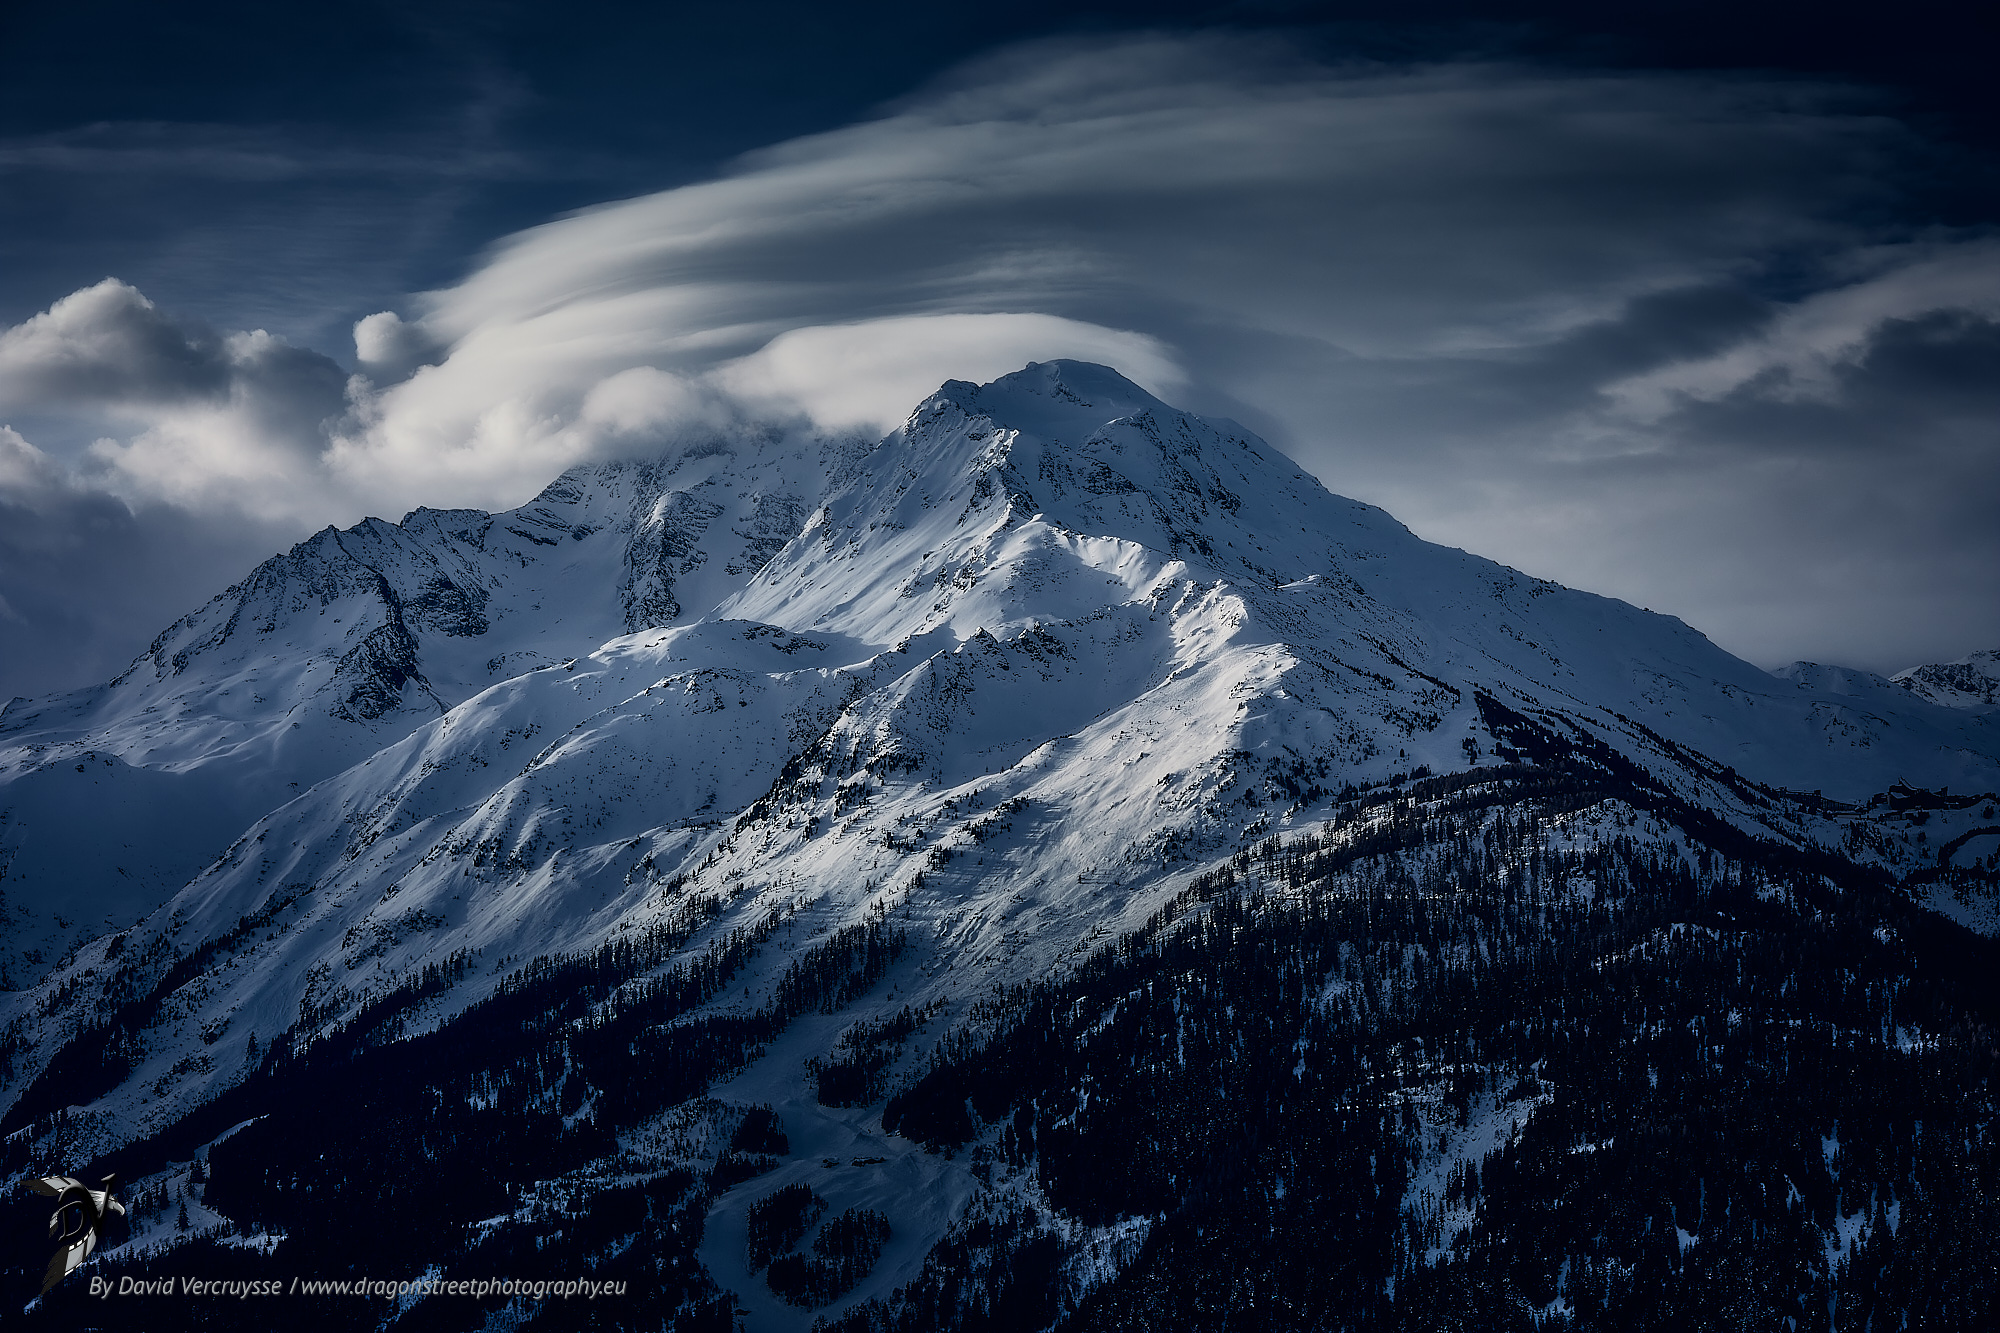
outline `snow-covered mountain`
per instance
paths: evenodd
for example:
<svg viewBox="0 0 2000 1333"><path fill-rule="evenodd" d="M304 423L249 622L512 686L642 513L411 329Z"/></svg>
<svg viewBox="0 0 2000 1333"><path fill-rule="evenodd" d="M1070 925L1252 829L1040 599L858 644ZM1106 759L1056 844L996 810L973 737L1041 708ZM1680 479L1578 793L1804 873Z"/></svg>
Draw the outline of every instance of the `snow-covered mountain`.
<svg viewBox="0 0 2000 1333"><path fill-rule="evenodd" d="M43 895L107 802L124 810L83 862L100 886L130 874L130 894L96 896L113 927L0 1006L8 1060L4 1126L18 1141L100 1153L191 1134L216 1105L259 1116L261 1080L307 1077L314 1053L474 1031L563 975L579 1032L691 986L693 997L623 1049L728 1021L736 1054L677 1057L688 1086L640 1109L600 1093L550 1091L566 1134L584 1122L618 1127L607 1153L716 1161L729 1107L769 1104L807 1156L858 1163L815 1195L896 1221L880 1260L847 1299L882 1298L914 1281L975 1190L967 1173L884 1133L879 1093L918 1077L947 1034L994 1031L994 1001L1066 976L1104 940L1153 929L1199 883L1333 832L1428 782L1454 791L1573 763L1594 766L1636 822L1568 828L1565 846L1648 835L1671 847L1769 848L1893 879L1958 921L1991 930L1990 804L1949 794L2000 790L2000 714L1900 684L1806 664L1773 676L1723 652L1685 624L1422 541L1377 508L1335 496L1241 427L1175 410L1105 367L1054 361L982 386L949 382L875 446L756 437L571 472L513 514L435 513L318 535L180 623L111 685L5 713L11 877ZM749 1214L721 1199L700 1262L768 1327L796 1317L741 1259ZM865 1089L849 1111L823 1080L852 1066ZM1076 1231L1077 1254L1117 1238ZM801 1156L774 1180L820 1171Z"/></svg>
<svg viewBox="0 0 2000 1333"><path fill-rule="evenodd" d="M28 985L78 941L144 917L273 805L387 746L497 681L586 654L613 636L700 617L795 534L841 444L740 433L645 463L607 463L562 476L527 505L509 512L415 510L396 525L372 518L344 532L329 528L268 562L163 633L113 682L45 700L15 699L0 712L0 893L9 942L0 957L0 989Z"/></svg>
<svg viewBox="0 0 2000 1333"><path fill-rule="evenodd" d="M1988 710L2000 707L2000 649L1974 653L1949 663L1921 665L1898 673L1891 678L1898 685L1933 702L1949 707Z"/></svg>
<svg viewBox="0 0 2000 1333"><path fill-rule="evenodd" d="M1394 681L1414 669L1464 687L1534 682L1549 700L1614 710L1770 783L1860 796L1898 779L1978 782L1990 745L1893 694L1857 688L1858 674L1800 664L1791 678L1814 697L1806 708L1756 707L1768 686L1685 629L1609 602L1556 590L1480 560L1421 544L1381 512L1332 497L1238 429L1193 422L1131 386L1074 366L1044 368L1046 393L1009 380L983 390L952 386L862 464L854 443L739 434L654 460L579 467L510 513L428 510L316 534L159 635L147 653L109 684L0 710L0 906L10 927L0 986L28 986L77 942L145 916L276 803L396 742L494 683L590 653L622 633L741 615L794 629L829 627L877 650L929 632L1005 631L1121 604L1175 572L1257 599L1272 637L1306 651L1305 671L1336 661L1344 679L1320 682L1361 725L1343 749L1325 741L1300 761L1363 776L1410 764L1449 768L1468 733ZM1969 709L1992 701L1992 653L1903 673L1896 682L1926 700ZM847 524L843 549L814 577L786 567L747 591L750 580L842 486L844 508L814 521ZM1056 568L1114 560L1110 593L1025 583L1052 558L1027 552L1057 533L1113 544L1093 553L1056 549ZM948 535L921 521L926 504L956 506ZM990 569L1007 573L1007 596L972 589ZM1018 527L1014 553L995 558L991 543ZM1731 706L1710 714L1712 691Z"/></svg>

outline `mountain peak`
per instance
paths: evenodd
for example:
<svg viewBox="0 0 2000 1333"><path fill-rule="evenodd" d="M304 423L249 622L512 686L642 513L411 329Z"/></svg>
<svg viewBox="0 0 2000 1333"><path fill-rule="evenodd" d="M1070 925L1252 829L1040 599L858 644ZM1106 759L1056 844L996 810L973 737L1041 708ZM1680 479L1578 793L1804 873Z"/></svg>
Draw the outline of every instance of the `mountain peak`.
<svg viewBox="0 0 2000 1333"><path fill-rule="evenodd" d="M1953 708L1982 710L2000 706L2000 649L1972 653L1952 662L1922 665L1898 673L1891 678L1894 683L1931 702Z"/></svg>
<svg viewBox="0 0 2000 1333"><path fill-rule="evenodd" d="M1029 362L1025 367L981 386L958 380L948 381L911 415L915 422L950 402L972 416L984 415L1010 426L1039 433L1072 431L1085 420L1095 425L1150 410L1169 411L1173 409L1116 370L1096 363L1059 359L1046 362Z"/></svg>
<svg viewBox="0 0 2000 1333"><path fill-rule="evenodd" d="M1061 360L934 393L881 443L746 439L573 469L514 512L430 511L321 534L182 621L121 680L0 725L1 989L0 1122L14 1155L126 1153L135 1200L185 1196L197 1229L137 1231L126 1254L238 1232L243 1261L358 1271L405 1142L436 1145L436 1172L474 1181L476 1227L420 1234L402 1254L446 1272L499 1271L509 1253L583 1262L674 1199L683 1218L613 1253L647 1258L647 1327L681 1309L743 1310L763 1328L806 1326L744 1262L778 1185L895 1238L855 1300L920 1289L957 1218L1052 1217L1122 1265L1152 1252L1130 1223L1199 1215L1217 1151L1262 1170L1302 1168L1235 1145L1242 1108L1303 1103L1314 1143L1348 1144L1343 1172L1293 1180L1299 1208L1366 1190L1422 1285L1447 1202L1528 1162L1611 1161L1624 1132L1576 1147L1620 1058L1640 1114L1743 1081L1712 1052L1751 1013L1787 1066L1822 1070L1851 1057L1854 1019L1897 961L1918 904L1992 931L2000 731L1991 712L1937 708L1874 676L1802 664L1770 678L1678 622L1421 540L1376 509L1336 496L1250 432L1171 407L1107 367ZM1112 1211L1042 1184L1124 1145L1177 1173ZM1824 1101L1789 1160L1817 1161L1832 1125L1852 1143L1877 1112ZM1760 1012L1726 951L1797 980ZM1931 1059L1942 1040L1882 1025L1884 1059ZM1892 1063L1837 1090L1928 1085ZM1634 1184L1606 1197L1657 1193L1657 1164L1642 1146ZM959 1169L916 1147L983 1137ZM1034 1207L972 1214L973 1184ZM1842 1198L1874 1152L1838 1150ZM1102 1086L1142 1109L1091 1122ZM1407 1037L1452 1032L1486 1014L1480 1042ZM1983 654L1937 688L1996 675ZM1661 985L1635 1003L1627 986L1643 962ZM169 1144L206 1161L199 1194ZM1555 1043L1536 1053L1520 1004ZM1709 1226L1696 1258L1731 1241Z"/></svg>

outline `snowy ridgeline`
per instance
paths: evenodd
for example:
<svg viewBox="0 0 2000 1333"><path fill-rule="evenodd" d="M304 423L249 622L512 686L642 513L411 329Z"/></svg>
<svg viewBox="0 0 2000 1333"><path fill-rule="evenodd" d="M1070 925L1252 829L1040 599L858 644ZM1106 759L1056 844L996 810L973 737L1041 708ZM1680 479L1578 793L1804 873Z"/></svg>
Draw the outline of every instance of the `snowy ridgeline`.
<svg viewBox="0 0 2000 1333"><path fill-rule="evenodd" d="M369 1115L439 1116L430 1145L468 1134L492 1151L475 1250L550 1249L549 1235L649 1236L688 1311L733 1292L765 1327L838 1306L893 1318L950 1264L1050 1264L1047 1289L1084 1305L1171 1244L1186 1201L1249 1186L1199 1153L1132 1198L1082 1201L1058 1133L1018 1102L971 1099L965 1135L883 1126L934 1060L955 1069L1101 958L1199 885L1317 847L1288 890L1359 893L1332 862L1395 855L1436 874L1493 824L1452 825L1470 808L1543 805L1515 841L1537 896L1581 916L1576 948L1631 950L1712 900L1811 919L1816 885L1899 894L1992 933L2000 716L1942 667L1912 685L1807 667L1767 676L1676 622L1419 541L1381 511L1331 495L1241 428L1175 411L1104 368L1052 362L985 386L949 383L879 445L757 436L566 475L520 512L419 514L314 538L173 628L119 681L0 717L7 911L21 922L5 1005L5 1125L16 1153L136 1151L156 1193L206 1151L215 1177L193 1201L246 1238L354 1262L279 1197L309 1178L361 1216L374 1188L292 1159L307 1104L341 1107L357 1061L378 1063ZM1568 1014L1509 1038L1509 1056L1408 1054L1366 1107L1328 1085L1287 1113L1373 1127L1383 1146L1342 1190L1368 1189L1382 1254L1433 1267L1522 1237L1481 1228L1495 1168L1564 1105L1546 1052ZM1432 1031L1413 992L1349 1005L1350 955L1336 948L1279 984L1356 1027L1339 1041L1405 1043ZM750 1206L795 1185L824 1208L775 1269L749 1261ZM1509 899L1510 954L1467 939L1395 968L1554 968L1528 941L1545 918ZM783 1123L786 1154L732 1150L723 1130L764 1105ZM1308 1081L1319 1039L1301 1029L1273 1074ZM1117 1111L1092 1055L1077 1095ZM1275 1166L1257 1187L1294 1201L1301 1177ZM1647 1225L1706 1235L1681 1205ZM1571 1156L1621 1161L1610 1130ZM1532 1303L1574 1312L1569 1276ZM1354 950L1380 947L1368 921L1347 926ZM1415 1281L1384 1256L1369 1283ZM363 1142L353 1162L405 1151Z"/></svg>

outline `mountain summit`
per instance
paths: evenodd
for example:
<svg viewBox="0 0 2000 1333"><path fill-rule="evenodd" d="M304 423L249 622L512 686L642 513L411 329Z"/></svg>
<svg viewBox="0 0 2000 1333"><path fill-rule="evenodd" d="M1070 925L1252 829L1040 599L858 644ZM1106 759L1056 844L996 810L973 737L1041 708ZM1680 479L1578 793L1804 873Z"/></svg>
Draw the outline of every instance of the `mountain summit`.
<svg viewBox="0 0 2000 1333"><path fill-rule="evenodd" d="M1858 694L1830 676L1762 673L1678 622L1422 541L1377 508L1335 496L1241 427L1174 409L1106 367L1050 361L982 386L948 381L880 443L759 436L717 440L645 463L579 467L512 514L426 511L314 537L178 624L109 686L6 711L0 734L14 808L55 812L21 822L13 882L84 847L93 801L128 800L122 858L186 807L244 817L209 858L215 818L159 843L125 912L0 1008L9 1058L4 1127L19 1144L134 1157L123 1175L166 1182L218 1133L275 1116L201 1151L236 1165L205 1206L245 1234L309 1226L271 1194L292 1160L274 1133L304 1089L333 1097L365 1068L384 1106L463 1134L483 1115L508 1165L488 1236L545 1234L532 1202L637 1172L663 1190L645 1217L694 1219L678 1298L699 1304L726 1287L767 1327L834 1302L910 1300L976 1207L1001 1207L991 1175L918 1148L983 1143L981 1162L1024 1161L1037 1113L982 1090L940 1092L975 1039L999 1042L1071 977L1105 977L1098 941L1148 939L1245 874L1314 894L1362 863L1428 876L1483 844L1482 882L1514 882L1546 911L1598 910L1673 866L1694 887L1766 862L1901 890L1930 914L1992 930L1991 808L1948 793L2000 789L1997 716L1888 687ZM1187 1204L1087 1204L1044 1182L1059 1234L1070 1300L1133 1263L1147 1231ZM728 1188L766 1170L852 1212L817 1258L755 1259L772 1222ZM1348 994L1339 948L1331 972L1293 978L1291 996ZM1417 1144L1412 1171L1460 1169ZM486 1242L473 1235L438 1250L456 1264Z"/></svg>

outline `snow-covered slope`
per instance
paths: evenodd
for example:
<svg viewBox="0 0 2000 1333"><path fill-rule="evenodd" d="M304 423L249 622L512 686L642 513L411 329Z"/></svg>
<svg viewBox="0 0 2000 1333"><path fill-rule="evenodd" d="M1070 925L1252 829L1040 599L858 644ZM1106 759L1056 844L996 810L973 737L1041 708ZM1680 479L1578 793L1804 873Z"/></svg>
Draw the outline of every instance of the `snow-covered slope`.
<svg viewBox="0 0 2000 1333"><path fill-rule="evenodd" d="M872 447L760 437L568 473L533 504L508 515L420 513L320 534L164 635L118 682L9 711L2 726L10 893L17 884L93 884L89 916L47 924L92 938L30 988L0 996L0 1116L11 1154L70 1160L156 1136L132 1185L163 1218L168 1191L194 1198L191 1155L208 1145L227 1167L190 1213L239 1228L232 1244L285 1247L260 1208L322 1226L312 1254L354 1257L339 1238L389 1225L367 1184L495 1137L470 1232L423 1241L492 1269L507 1252L597 1258L590 1201L643 1186L649 1199L616 1235L646 1234L654 1279L679 1283L654 1327L714 1296L752 1328L805 1328L748 1263L752 1206L803 1184L835 1212L875 1209L894 1224L878 1261L844 1300L890 1299L968 1212L1015 1200L1062 1233L1065 1290L1082 1293L1136 1262L1149 1228L1179 1225L1152 1210L1085 1216L1047 1192L1064 1176L1047 1139L1039 1170L997 1180L1021 1127L1070 1133L1099 1093L1131 1074L1151 1103L1156 1076L1109 1036L1061 1120L1015 1109L940 1142L982 1141L961 1161L925 1151L919 1113L963 1117L960 1088L997 1016L1037 987L1079 987L1046 1022L1020 1028L1024 1077L1150 1012L1160 1089L1231 1067L1258 999L1169 972L1166 953L1133 946L1134 973L1077 964L1115 941L1203 933L1200 914L1251 880L1260 902L1171 967L1241 950L1317 1016L1269 1062L1282 1110L1335 1048L1311 1038L1324 1017L1432 1002L1437 969L1492 967L1497 919L1533 961L1500 989L1574 971L1554 1011L1626 997L1595 946L1544 959L1550 924L1733 985L1707 1018L1736 1027L1764 984L1702 953L1725 925L1792 969L1810 930L1846 931L1804 993L1838 992L1862 961L1888 976L1899 934L1953 930L1913 901L1991 935L2000 862L2000 714L1941 668L1895 680L1798 663L1778 674L1736 660L1681 623L1419 540L1379 509L1334 496L1252 435L1158 401L1109 369L1061 361L980 386L953 381ZM1398 1042L1370 1076L1455 1081L1463 1109L1440 1119L1446 1091L1405 1088L1414 1173L1395 1198L1470 1223L1477 1205L1463 1175L1567 1091ZM393 1101L420 1147L392 1134L350 1173L287 1140L322 1109L299 1106L313 1088L368 1118ZM1287 973L1279 954L1391 881L1426 904L1431 962L1396 927L1321 940L1321 972ZM717 1164L761 1104L790 1138L743 1176ZM1633 1089L1712 1074L1705 1096L1753 1081L1676 1065L1681 1019ZM1828 1013L1898 1050L1932 1042L1883 1025L1889 990ZM1771 1000L1773 1031L1836 1034ZM1883 924L1843 921L1839 894L1868 895ZM1634 1002L1627 1047L1667 1011Z"/></svg>
<svg viewBox="0 0 2000 1333"><path fill-rule="evenodd" d="M1900 672L1891 678L1896 684L1924 698L1947 707L1990 710L2000 707L2000 649L1974 653L1949 663L1923 665Z"/></svg>
<svg viewBox="0 0 2000 1333"><path fill-rule="evenodd" d="M419 509L395 525L373 518L343 532L328 527L167 629L122 675L105 685L39 701L17 699L0 712L0 881L9 945L0 955L0 989L27 984L77 940L144 916L273 805L385 747L496 681L581 655L627 631L687 621L713 606L791 537L819 497L814 483L843 445L746 434L675 451L656 461L577 467L524 507L503 514Z"/></svg>
<svg viewBox="0 0 2000 1333"><path fill-rule="evenodd" d="M314 539L170 631L156 651L110 687L8 716L16 785L59 813L78 789L212 770L265 793L265 807L229 849L130 929L96 942L0 1012L16 1055L5 1095L14 1125L73 1099L88 1141L105 1147L161 1128L244 1077L281 1034L301 1045L424 976L423 1030L490 994L526 961L640 939L707 902L720 914L690 949L739 926L773 942L732 1003L751 1011L777 994L789 955L842 928L893 919L913 944L898 1003L963 1018L976 996L1057 971L1096 937L1143 922L1191 873L1270 833L1314 826L1346 788L1510 758L1520 718L1628 756L1665 789L1758 835L1806 846L1839 844L1842 813L1772 788L1854 802L1901 782L1978 790L2000 788L1996 719L1839 674L1759 672L1681 623L1421 541L1378 509L1333 495L1247 431L1173 409L1101 366L1040 364L986 386L949 382L872 450L774 442L568 476L516 515L426 515ZM58 1050L95 1030L118 1054L74 1099L46 1069ZM62 728L117 740L88 762L48 740ZM1870 855L1905 866L1916 844L1886 839Z"/></svg>
<svg viewBox="0 0 2000 1333"><path fill-rule="evenodd" d="M2000 710L1942 705L1906 683L1807 663L1770 675L1727 655L1684 624L1422 541L1378 509L1333 495L1240 427L1177 411L1105 368L1059 361L982 386L949 382L878 445L752 437L569 474L514 514L428 513L315 537L173 628L128 673L101 689L9 709L0 727L9 895L39 885L45 977L0 999L0 1108L12 1151L86 1155L191 1126L335 1050L478 1029L510 997L547 1028L502 1024L511 1051L466 1087L508 1087L563 1131L593 1122L616 1080L573 1072L573 1059L639 1060L682 1030L693 1044L637 1081L719 1061L689 1088L620 1110L595 1176L534 1184L537 1197L577 1198L641 1163L710 1165L744 1107L771 1104L793 1144L768 1181L807 1184L834 1207L886 1210L897 1230L854 1300L912 1281L975 1187L973 1170L885 1133L876 1091L823 1105L811 1071L846 1051L864 1079L914 1079L946 1033L979 1030L994 999L1061 976L1106 940L1148 925L1206 881L1397 826L1422 861L1424 819L1449 828L1451 792L1540 782L1556 749L1571 754L1556 850L1712 862L1689 838L1861 868L1966 924L1992 932ZM718 1188L700 1253L763 1327L805 1326L743 1263L747 1200ZM573 1046L665 996L686 995L601 1052ZM1139 1236L1122 1222L1072 1237L1080 1252L1129 1255ZM186 1188L179 1152L145 1189ZM1476 768L1457 788L1432 782L1421 813L1412 783ZM507 1059L541 1071L519 1087L503 1078ZM56 966L48 950L89 939Z"/></svg>

